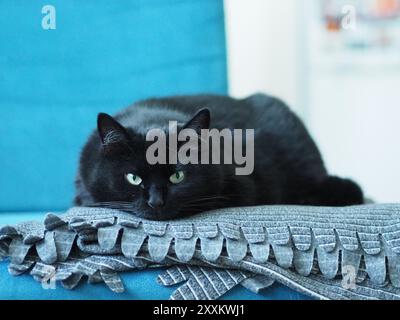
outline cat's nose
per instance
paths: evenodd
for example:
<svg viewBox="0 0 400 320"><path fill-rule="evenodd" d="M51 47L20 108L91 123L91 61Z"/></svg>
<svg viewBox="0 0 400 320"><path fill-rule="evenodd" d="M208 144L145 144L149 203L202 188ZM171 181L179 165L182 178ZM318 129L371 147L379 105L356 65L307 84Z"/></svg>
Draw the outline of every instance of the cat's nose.
<svg viewBox="0 0 400 320"><path fill-rule="evenodd" d="M148 199L147 203L149 207L156 210L162 208L164 205L164 196L163 189L160 187L155 185L151 185L149 189L148 198Z"/></svg>
<svg viewBox="0 0 400 320"><path fill-rule="evenodd" d="M164 206L164 202L162 198L160 197L150 197L150 198L147 202L148 206L154 209L159 209L163 207Z"/></svg>

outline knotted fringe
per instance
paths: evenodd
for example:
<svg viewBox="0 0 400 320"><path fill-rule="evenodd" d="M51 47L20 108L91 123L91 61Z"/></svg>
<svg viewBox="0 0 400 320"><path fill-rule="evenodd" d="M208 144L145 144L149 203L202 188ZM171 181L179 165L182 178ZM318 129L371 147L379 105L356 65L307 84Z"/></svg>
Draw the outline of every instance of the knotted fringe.
<svg viewBox="0 0 400 320"><path fill-rule="evenodd" d="M113 291L120 292L124 289L117 272L154 265L196 265L200 262L206 267L233 268L270 277L258 283L268 283L274 279L284 283L290 276L281 276L287 272L291 274L295 282L310 287L306 282L320 281L324 287L331 285L330 280L337 282L341 279L352 277L359 288L361 283L378 288L392 298L399 298L400 274L400 205L369 205L335 208L326 207L272 206L221 209L174 221L149 221L138 218L128 213L112 209L75 207L60 217L50 213L46 217L44 223L30 222L0 228L0 257L10 257L10 272L15 275L29 270L38 279L43 278L40 265L55 265L57 277L67 287L74 287L83 276L88 276L90 282L104 281ZM306 289L306 293L317 297L332 298L329 293L314 294L318 289ZM275 267L279 277L263 269ZM250 286L246 275L238 283ZM373 295L377 293L368 292L366 298L381 298ZM355 293L354 285L350 285L347 291ZM200 278L196 274L200 269L194 269L194 279ZM253 270L246 263L253 264L258 267ZM196 283L189 279L185 287ZM218 289L209 296L215 299ZM363 298L361 293L355 298ZM202 279L208 277L201 274Z"/></svg>

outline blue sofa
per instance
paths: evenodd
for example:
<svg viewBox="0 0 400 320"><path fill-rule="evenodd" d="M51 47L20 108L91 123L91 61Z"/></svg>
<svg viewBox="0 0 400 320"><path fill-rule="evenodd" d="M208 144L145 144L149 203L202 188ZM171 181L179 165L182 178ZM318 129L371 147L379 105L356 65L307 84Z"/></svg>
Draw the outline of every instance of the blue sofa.
<svg viewBox="0 0 400 320"><path fill-rule="evenodd" d="M52 4L56 10L56 30L43 30L41 22L43 1L9 1L0 1L0 121L0 225L31 219L41 219L47 211L60 212L71 206L74 193L73 184L80 148L95 125L96 114L101 111L112 113L138 99L153 96L207 92L225 94L227 90L223 3L219 0L135 0L130 2L98 0L82 1L70 1L53 0ZM3 261L0 265L0 299L167 299L174 288L160 287L155 280L158 271L142 271L123 275L126 291L122 294L111 293L104 285L81 284L76 290L68 291L59 286L54 290L45 290L28 275L13 277L7 273L7 263ZM224 298L232 299L301 299L305 297L278 284L261 295L256 295L238 287Z"/></svg>

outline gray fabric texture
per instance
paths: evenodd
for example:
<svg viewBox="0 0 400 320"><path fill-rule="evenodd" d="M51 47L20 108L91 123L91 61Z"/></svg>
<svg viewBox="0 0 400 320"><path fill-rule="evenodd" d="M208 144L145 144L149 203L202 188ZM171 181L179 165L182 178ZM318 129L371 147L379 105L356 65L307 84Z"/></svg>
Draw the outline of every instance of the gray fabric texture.
<svg viewBox="0 0 400 320"><path fill-rule="evenodd" d="M183 284L172 294L171 299L216 299L239 284L255 292L268 287L276 281L315 298L324 299L400 299L400 204L371 204L339 208L292 206L265 206L221 209L207 212L188 218L170 221L151 221L138 218L131 214L113 209L78 207L72 208L63 215L48 214L43 223L33 221L0 228L0 257L9 258L9 272L14 275L29 272L37 281L47 281L51 275L67 288L73 288L85 277L91 282L104 282L112 291L121 292L125 289L118 273L127 271L164 266L170 267L157 278L161 285Z"/></svg>

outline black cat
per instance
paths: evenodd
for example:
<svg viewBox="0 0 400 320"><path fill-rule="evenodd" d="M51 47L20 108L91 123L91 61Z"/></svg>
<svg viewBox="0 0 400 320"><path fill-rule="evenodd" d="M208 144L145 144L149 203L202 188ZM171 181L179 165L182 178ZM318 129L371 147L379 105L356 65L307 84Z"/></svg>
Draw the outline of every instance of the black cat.
<svg viewBox="0 0 400 320"><path fill-rule="evenodd" d="M77 188L75 205L92 205L107 206L123 209L143 218L162 220L180 217L215 208L272 204L288 204L334 206L361 204L363 200L363 194L357 184L349 180L328 175L317 147L299 118L280 100L263 94L257 94L244 99L235 99L228 97L211 95L181 96L141 101L122 111L114 117L101 113L98 117L98 130L92 134L83 149L76 184ZM235 164L186 164L160 164L150 165L146 160L145 154L149 143L145 141L146 134L150 128L167 128L170 120L177 121L180 127L199 129L215 128L220 129L229 128L254 129L254 172L250 175L235 175Z"/></svg>

